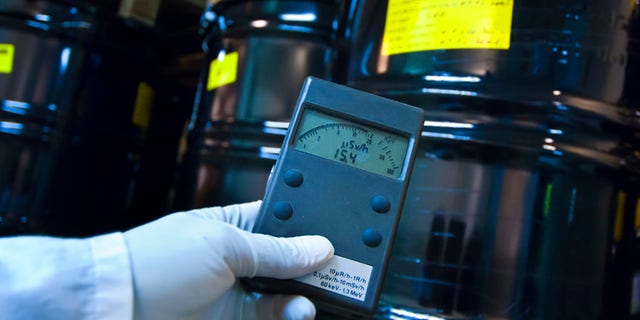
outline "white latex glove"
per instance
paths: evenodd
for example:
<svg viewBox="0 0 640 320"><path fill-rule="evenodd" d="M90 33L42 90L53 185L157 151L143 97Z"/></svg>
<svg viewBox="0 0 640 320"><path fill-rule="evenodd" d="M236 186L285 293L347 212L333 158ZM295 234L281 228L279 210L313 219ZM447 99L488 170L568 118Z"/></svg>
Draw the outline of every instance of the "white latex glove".
<svg viewBox="0 0 640 320"><path fill-rule="evenodd" d="M319 236L306 236L291 238L278 238L266 235L251 233L261 201L243 204L194 210L172 214L126 232L125 235L132 263L134 287L134 312L137 319L314 319L316 313L314 305L305 297L299 296L258 294L245 292L236 278L259 276L277 278L295 278L318 269L333 256L333 246L326 238Z"/></svg>

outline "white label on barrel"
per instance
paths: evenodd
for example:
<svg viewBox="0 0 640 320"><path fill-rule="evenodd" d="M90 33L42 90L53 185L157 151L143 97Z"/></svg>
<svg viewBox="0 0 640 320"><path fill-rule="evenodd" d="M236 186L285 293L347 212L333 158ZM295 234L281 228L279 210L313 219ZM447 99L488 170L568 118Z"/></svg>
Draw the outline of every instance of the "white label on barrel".
<svg viewBox="0 0 640 320"><path fill-rule="evenodd" d="M508 49L510 45L510 35L514 0L437 0L423 1L401 0L388 0L388 5L382 44L382 55L390 55L430 50L453 49Z"/></svg>
<svg viewBox="0 0 640 320"><path fill-rule="evenodd" d="M372 267L363 263L338 256L334 256L330 262L321 269L296 279L296 280L312 286L320 288L340 294L357 300L364 301L368 287L371 275Z"/></svg>
<svg viewBox="0 0 640 320"><path fill-rule="evenodd" d="M13 44L4 44L0 43L0 73L4 73L11 74L13 67L14 53L15 49Z"/></svg>

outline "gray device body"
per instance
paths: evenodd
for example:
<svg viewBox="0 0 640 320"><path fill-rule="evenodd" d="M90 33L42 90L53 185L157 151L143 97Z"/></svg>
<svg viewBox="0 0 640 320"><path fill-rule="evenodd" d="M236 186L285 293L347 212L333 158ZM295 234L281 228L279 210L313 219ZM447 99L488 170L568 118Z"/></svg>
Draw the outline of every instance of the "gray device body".
<svg viewBox="0 0 640 320"><path fill-rule="evenodd" d="M303 294L323 308L360 315L374 313L378 303L393 241L402 209L424 120L424 110L317 78L308 77L303 86L277 161L268 184L254 232L284 237L303 235L322 235L329 239L334 246L336 256L340 257L340 264L327 267L308 276L312 284L294 280L281 280L266 278L245 279L245 283L254 290ZM408 139L406 153L398 177L389 177L357 168L301 151L293 147L293 139L299 136L301 118L306 110L311 110L363 126L363 131L374 128ZM381 160L385 155L376 154ZM363 132L359 130L352 135Z"/></svg>

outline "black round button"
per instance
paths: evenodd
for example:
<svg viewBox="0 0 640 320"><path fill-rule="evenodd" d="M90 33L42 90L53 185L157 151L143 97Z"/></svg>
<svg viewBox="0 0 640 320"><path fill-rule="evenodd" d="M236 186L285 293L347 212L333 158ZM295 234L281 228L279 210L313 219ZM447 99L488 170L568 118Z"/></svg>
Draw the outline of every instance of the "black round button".
<svg viewBox="0 0 640 320"><path fill-rule="evenodd" d="M273 213L273 215L277 218L281 220L286 220L290 218L292 216L293 210L291 206L288 202L283 201L279 201L274 204Z"/></svg>
<svg viewBox="0 0 640 320"><path fill-rule="evenodd" d="M377 195L373 197L372 197L370 201L370 204L373 210L379 213L385 213L389 211L391 205L388 199L385 197L381 195Z"/></svg>
<svg viewBox="0 0 640 320"><path fill-rule="evenodd" d="M289 186L293 187L297 187L302 184L303 180L303 176L301 172L299 170L293 169L288 169L284 174L284 182Z"/></svg>
<svg viewBox="0 0 640 320"><path fill-rule="evenodd" d="M370 247L374 247L378 246L381 242L382 238L381 234L377 231L371 228L367 228L363 233L362 236L362 240L366 245Z"/></svg>

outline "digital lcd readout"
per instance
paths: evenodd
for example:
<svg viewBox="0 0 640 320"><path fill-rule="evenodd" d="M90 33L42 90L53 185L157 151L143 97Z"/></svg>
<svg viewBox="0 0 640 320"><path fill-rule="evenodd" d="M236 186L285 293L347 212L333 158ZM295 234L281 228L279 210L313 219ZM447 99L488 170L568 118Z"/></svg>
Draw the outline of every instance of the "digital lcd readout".
<svg viewBox="0 0 640 320"><path fill-rule="evenodd" d="M298 150L370 172L397 179L401 176L409 144L408 138L403 136L329 115L313 109L307 109L302 116L300 124L293 142L293 147Z"/></svg>

